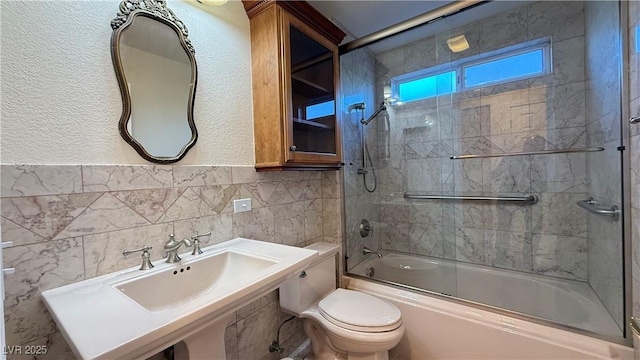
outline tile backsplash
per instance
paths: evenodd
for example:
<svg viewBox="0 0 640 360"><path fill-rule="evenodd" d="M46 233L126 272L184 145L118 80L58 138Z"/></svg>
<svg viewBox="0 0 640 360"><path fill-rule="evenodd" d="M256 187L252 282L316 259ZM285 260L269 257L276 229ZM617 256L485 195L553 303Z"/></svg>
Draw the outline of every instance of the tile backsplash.
<svg viewBox="0 0 640 360"><path fill-rule="evenodd" d="M5 319L8 345L29 344L49 345L51 349L46 358L74 358L38 296L42 291L139 265L140 259L137 255L122 256L122 250L152 245L152 260L162 259L162 246L172 232L178 239L211 231L212 235L202 239L203 247L239 237L300 246L319 241L340 243L341 231L339 174L335 172L303 171L257 173L253 167L201 166L8 165L1 165L0 211L3 241L12 241L14 246L4 249L4 267L15 267L16 273L5 278ZM268 346L285 315L279 310L276 291L236 312L236 320L226 329L228 359L269 359ZM285 326L280 341L294 347L306 338L299 320ZM233 199L252 198L252 211L233 214Z"/></svg>

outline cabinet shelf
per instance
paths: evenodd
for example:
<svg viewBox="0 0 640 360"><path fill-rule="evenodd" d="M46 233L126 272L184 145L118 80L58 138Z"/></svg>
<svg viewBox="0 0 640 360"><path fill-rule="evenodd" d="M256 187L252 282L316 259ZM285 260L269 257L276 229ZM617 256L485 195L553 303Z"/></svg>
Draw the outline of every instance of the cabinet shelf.
<svg viewBox="0 0 640 360"><path fill-rule="evenodd" d="M332 95L332 92L325 88L321 86L307 80L295 75L291 75L292 80L293 84L297 91L296 92L306 97L311 98L324 97L328 95Z"/></svg>
<svg viewBox="0 0 640 360"><path fill-rule="evenodd" d="M292 65L291 72L294 74L298 72L306 69L313 66L328 60L332 59L333 54L329 52L328 52L317 57L294 65Z"/></svg>
<svg viewBox="0 0 640 360"><path fill-rule="evenodd" d="M305 126L313 127L321 129L332 130L335 128L332 126L317 122L310 121L302 119L297 118L293 118L293 123L295 124L299 124Z"/></svg>

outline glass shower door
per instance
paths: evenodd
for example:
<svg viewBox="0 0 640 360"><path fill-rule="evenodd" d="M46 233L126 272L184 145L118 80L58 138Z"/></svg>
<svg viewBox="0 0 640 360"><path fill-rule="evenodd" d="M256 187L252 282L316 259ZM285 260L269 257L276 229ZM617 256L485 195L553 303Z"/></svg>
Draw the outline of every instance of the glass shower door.
<svg viewBox="0 0 640 360"><path fill-rule="evenodd" d="M452 146L454 155L449 166L455 196L467 199L457 201L455 207L455 259L457 263L457 297L611 337L619 337L624 333L623 244L620 214L622 196L620 86L621 50L619 46L618 7L606 2L535 2L438 36L441 44L464 33L474 53L453 61L459 71L458 92L453 95L452 108L453 125ZM512 28L502 39L485 30L517 22L525 16L529 19L521 30ZM566 28L553 27L551 20L558 12L565 14Z"/></svg>
<svg viewBox="0 0 640 360"><path fill-rule="evenodd" d="M510 8L483 18L474 9L466 12L467 22L453 16L424 27L422 38L374 54L364 50L342 55L345 141L352 141L352 157L345 168L345 206L347 221L347 265L350 272L411 287L417 290L448 295L507 312L522 314L535 321L570 327L612 340L624 336L624 286L622 210L621 63L619 4L604 1L566 2L539 1L530 3L510 3ZM378 149L372 157L377 176L377 190L369 194L361 185L362 148L357 146L364 130L369 146ZM361 93L368 90L366 113L347 112L354 96ZM359 237L361 213L367 212L375 233L373 240ZM359 124L360 116L368 117L382 100L387 104L386 113L365 126ZM379 251L383 257L359 255L363 245ZM374 69L375 76L357 69L363 63Z"/></svg>

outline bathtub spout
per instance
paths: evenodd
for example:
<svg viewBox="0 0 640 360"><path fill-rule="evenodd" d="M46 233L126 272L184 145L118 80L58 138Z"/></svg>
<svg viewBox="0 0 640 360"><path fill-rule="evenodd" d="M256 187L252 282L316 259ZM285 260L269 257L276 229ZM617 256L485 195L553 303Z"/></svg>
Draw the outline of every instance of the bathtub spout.
<svg viewBox="0 0 640 360"><path fill-rule="evenodd" d="M367 247L363 247L362 250L362 254L365 255L370 254L372 253L377 255L379 257L377 258L382 258L383 256L379 251L375 251L371 250Z"/></svg>

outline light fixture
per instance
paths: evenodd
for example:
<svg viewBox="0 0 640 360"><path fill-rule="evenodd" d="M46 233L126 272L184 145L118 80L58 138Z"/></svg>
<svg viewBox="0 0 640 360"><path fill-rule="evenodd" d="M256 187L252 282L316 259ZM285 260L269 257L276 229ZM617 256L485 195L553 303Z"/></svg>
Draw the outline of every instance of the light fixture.
<svg viewBox="0 0 640 360"><path fill-rule="evenodd" d="M449 39L447 41L448 46L452 52L456 53L459 52L469 49L469 44L467 41L463 33L463 35L456 36Z"/></svg>
<svg viewBox="0 0 640 360"><path fill-rule="evenodd" d="M387 85L385 85L383 89L383 93L384 99L388 99L390 98L392 94L391 91L391 87Z"/></svg>
<svg viewBox="0 0 640 360"><path fill-rule="evenodd" d="M220 6L225 4L229 1L227 0L195 0L198 2L205 5L218 6Z"/></svg>
<svg viewBox="0 0 640 360"><path fill-rule="evenodd" d="M386 84L383 88L383 94L384 100L383 100L385 105L390 106L398 105L402 105L402 102L396 97L392 97L392 93L391 86Z"/></svg>

